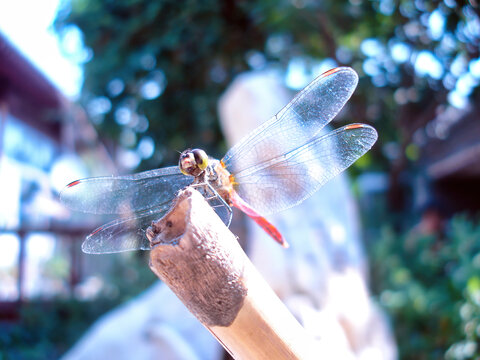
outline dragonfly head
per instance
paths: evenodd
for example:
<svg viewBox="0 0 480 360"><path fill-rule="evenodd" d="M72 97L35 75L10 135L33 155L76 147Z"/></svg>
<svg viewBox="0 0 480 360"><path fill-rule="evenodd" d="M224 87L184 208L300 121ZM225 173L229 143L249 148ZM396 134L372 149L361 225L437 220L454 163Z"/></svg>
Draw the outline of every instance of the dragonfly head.
<svg viewBox="0 0 480 360"><path fill-rule="evenodd" d="M208 164L208 157L204 150L198 149L187 149L180 154L179 165L180 170L183 174L193 176L198 176L207 168Z"/></svg>

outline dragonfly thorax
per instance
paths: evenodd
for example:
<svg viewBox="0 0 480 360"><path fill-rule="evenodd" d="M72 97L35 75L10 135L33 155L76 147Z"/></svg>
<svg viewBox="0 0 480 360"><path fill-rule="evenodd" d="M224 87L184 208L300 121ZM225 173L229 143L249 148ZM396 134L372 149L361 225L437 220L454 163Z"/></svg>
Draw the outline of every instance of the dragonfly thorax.
<svg viewBox="0 0 480 360"><path fill-rule="evenodd" d="M187 149L180 154L179 162L179 166L180 170L184 175L188 175L196 177L204 172L208 165L208 157L204 150L198 149Z"/></svg>

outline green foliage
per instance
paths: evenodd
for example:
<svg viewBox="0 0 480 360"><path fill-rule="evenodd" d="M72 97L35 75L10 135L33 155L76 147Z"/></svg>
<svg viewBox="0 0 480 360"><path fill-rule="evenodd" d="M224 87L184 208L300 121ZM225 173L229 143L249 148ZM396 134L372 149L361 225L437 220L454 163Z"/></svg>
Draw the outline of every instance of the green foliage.
<svg viewBox="0 0 480 360"><path fill-rule="evenodd" d="M112 307L115 303L107 300L97 301L95 303L72 300L56 300L51 302L39 301L31 301L22 305L19 315L19 321L14 323L0 322L0 359L27 359L31 360L40 359L56 359L78 340L78 336L85 331L98 316Z"/></svg>
<svg viewBox="0 0 480 360"><path fill-rule="evenodd" d="M222 155L225 149L216 119L216 104L221 93L237 74L250 69L275 68L285 72L295 63L300 64L307 76L313 76L321 64L352 66L361 76L359 87L347 107L355 121L375 124L381 136L374 150L374 167L385 168L393 153L382 153L383 144L396 144L395 157L401 157L393 165L402 168L419 157L407 146L415 142L414 133L421 139L421 134L447 101L447 94L452 93L459 79L468 79L470 61L478 59L478 43L480 35L475 25L478 20L478 10L469 4L450 1L320 1L218 1L162 1L134 0L112 1L70 0L56 20L56 30L65 35L71 27L77 27L82 31L84 43L92 56L85 59L85 82L81 99L103 135L140 154L142 139L149 138L155 141L156 149L153 155L142 155L144 168L176 163L177 151L191 146L203 147L215 156ZM415 67L420 54L434 60L422 70ZM100 111L95 105L100 98L105 106ZM435 32L428 25L436 19L437 23ZM465 97L469 95L471 89L463 89ZM470 82L475 89L478 82Z"/></svg>
<svg viewBox="0 0 480 360"><path fill-rule="evenodd" d="M480 221L474 222L463 216L458 216L450 221L446 235L442 237L420 235L413 232L402 236L397 235L388 228L383 229L380 239L371 250L372 270L373 277L372 282L379 294L379 301L391 315L400 353L402 359L477 359L480 355Z"/></svg>
<svg viewBox="0 0 480 360"><path fill-rule="evenodd" d="M153 273L148 266L149 256L149 252L140 251L124 253L121 258L117 258L110 269L108 274L101 274L105 277L106 285L105 290L102 296L111 298L120 303L127 301L135 297L159 279Z"/></svg>
<svg viewBox="0 0 480 360"><path fill-rule="evenodd" d="M70 11L60 27L75 24L83 31L85 45L94 53L94 58L85 64L85 79L83 101L87 106L100 97L110 100L112 108L104 114L90 113L97 122L101 132L120 141L125 146L134 148L145 135L153 137L157 145L157 152L149 161L151 167L158 167L161 162L176 162L178 155L174 150L181 150L192 145L206 147L207 151L216 148L222 139L216 119L216 103L222 91L236 73L248 69L244 58L246 50L261 49L265 39L237 3L210 1L201 2L155 1L124 1L116 2L72 1ZM126 133L135 135L133 141L125 141ZM127 118L122 120L120 109L126 110ZM144 129L146 120L149 130ZM115 90L115 84L119 85L119 90Z"/></svg>

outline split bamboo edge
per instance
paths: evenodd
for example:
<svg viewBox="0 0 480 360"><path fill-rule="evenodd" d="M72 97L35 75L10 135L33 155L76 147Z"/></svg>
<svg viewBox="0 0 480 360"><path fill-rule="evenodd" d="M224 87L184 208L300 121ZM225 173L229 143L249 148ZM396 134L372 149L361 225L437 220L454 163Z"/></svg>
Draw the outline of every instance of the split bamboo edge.
<svg viewBox="0 0 480 360"><path fill-rule="evenodd" d="M155 274L170 287L185 305L235 359L273 359L277 360L290 359L318 359L321 352L320 346L304 329L284 305L254 267L238 243L236 238L225 225L205 200L202 195L192 188L188 188L179 193L175 205L163 218L153 223L147 231L147 235L151 242L150 267Z"/></svg>

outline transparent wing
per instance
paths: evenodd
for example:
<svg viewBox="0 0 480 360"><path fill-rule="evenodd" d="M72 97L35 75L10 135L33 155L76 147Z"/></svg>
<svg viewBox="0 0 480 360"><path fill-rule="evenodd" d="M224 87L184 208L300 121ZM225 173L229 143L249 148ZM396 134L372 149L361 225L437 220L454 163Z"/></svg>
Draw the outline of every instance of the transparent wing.
<svg viewBox="0 0 480 360"><path fill-rule="evenodd" d="M74 210L98 214L116 214L137 212L153 208L173 198L177 191L192 183L193 178L182 174L177 166L172 166L143 172L131 175L112 177L97 177L74 181L65 187L60 194L61 201L68 207Z"/></svg>
<svg viewBox="0 0 480 360"><path fill-rule="evenodd" d="M114 220L94 230L85 240L82 245L83 252L93 254L114 253L135 250L150 250L150 243L145 234L146 229L151 225L152 221L158 220L168 211L170 203L166 203L157 208L141 212L132 217Z"/></svg>
<svg viewBox="0 0 480 360"><path fill-rule="evenodd" d="M284 154L245 169L235 175L236 190L240 197L260 213L266 215L286 209L299 203L310 196L328 181L347 168L370 149L377 139L377 133L375 129L367 125L361 124L350 124L323 136L319 135L304 145L289 151Z"/></svg>
<svg viewBox="0 0 480 360"><path fill-rule="evenodd" d="M231 208L212 186L210 186L207 184L197 184L192 186L197 190L205 197L209 204L211 206L228 228L231 222L233 213Z"/></svg>
<svg viewBox="0 0 480 360"><path fill-rule="evenodd" d="M273 159L285 153L289 152L306 143L321 131L342 108L353 92L358 82L358 75L350 68L335 68L319 76L303 90L286 106L275 116L258 127L227 152L222 161L231 173L236 174L255 165L260 161Z"/></svg>
<svg viewBox="0 0 480 360"><path fill-rule="evenodd" d="M143 211L135 214L130 217L114 220L98 228L91 233L82 244L82 250L86 253L96 254L113 253L136 250L150 250L150 243L146 235L146 229L150 226L152 222L161 219L170 208L172 201L168 201L155 208ZM230 225L232 214L231 209L217 197L213 196L208 199L208 201L226 225Z"/></svg>

